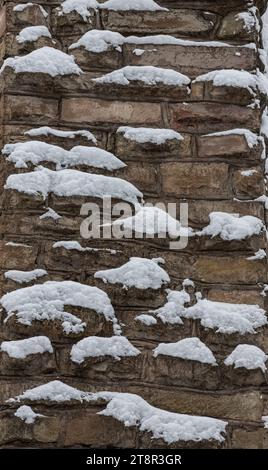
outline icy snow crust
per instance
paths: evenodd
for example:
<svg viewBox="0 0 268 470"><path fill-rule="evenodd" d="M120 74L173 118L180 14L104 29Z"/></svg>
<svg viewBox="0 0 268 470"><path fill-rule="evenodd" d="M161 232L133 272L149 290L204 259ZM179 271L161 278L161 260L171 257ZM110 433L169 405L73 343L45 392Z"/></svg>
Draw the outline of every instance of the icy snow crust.
<svg viewBox="0 0 268 470"><path fill-rule="evenodd" d="M35 171L21 174L14 174L8 177L6 182L5 189L11 189L34 196L35 195L42 195L45 200L50 193L63 197L72 196L81 196L103 198L106 196L127 201L134 204L139 204L139 199L142 199L142 193L132 184L122 179L114 177L92 174L70 169L66 169L61 171L54 171L44 168L39 168Z"/></svg>
<svg viewBox="0 0 268 470"><path fill-rule="evenodd" d="M44 336L37 336L21 340L13 341L3 341L0 347L0 350L7 353L9 357L19 359L24 359L28 356L34 354L42 354L46 352L53 353L53 348L51 343L48 337Z"/></svg>
<svg viewBox="0 0 268 470"><path fill-rule="evenodd" d="M105 282L113 284L119 283L128 288L133 287L144 290L149 288L154 289L158 289L170 281L170 279L166 271L157 264L163 260L159 259L149 259L133 257L126 263L118 268L107 270L99 271L95 273L94 278L101 279Z"/></svg>
<svg viewBox="0 0 268 470"><path fill-rule="evenodd" d="M63 306L68 305L93 310L99 314L103 314L107 321L112 321L114 325L114 330L118 333L118 326L113 307L107 294L97 287L93 287L70 281L57 282L51 281L46 282L46 283L20 289L11 292L6 294L0 299L0 303L7 313L6 321L15 315L17 322L27 326L31 325L33 321L54 321L58 320L62 325L63 330L66 334L82 332L86 325L77 317L65 311Z"/></svg>
<svg viewBox="0 0 268 470"><path fill-rule="evenodd" d="M131 344L126 337L120 336L115 336L107 338L103 337L97 337L93 336L91 337L85 338L80 341L72 347L71 354L71 360L76 363L80 364L84 362L87 358L92 357L110 356L119 361L122 357L130 357L139 355L140 351Z"/></svg>
<svg viewBox="0 0 268 470"><path fill-rule="evenodd" d="M111 392L102 392L94 393L84 392L69 386L59 381L53 381L46 384L26 391L22 394L14 398L9 399L8 402L33 401L48 401L60 403L74 400L80 402L93 402L99 400L104 400L108 403L105 409L97 414L105 416L110 416L123 423L127 427L134 426L138 426L141 432L146 431L152 433L152 437L156 439L162 439L169 444L179 441L192 441L199 442L203 440L215 440L223 443L227 422L218 419L174 413L159 409L152 406L139 396L134 394Z"/></svg>
<svg viewBox="0 0 268 470"><path fill-rule="evenodd" d="M7 160L10 162L14 163L17 168L27 168L27 163L38 165L43 162L47 162L55 164L57 170L64 168L72 167L76 165L83 165L91 167L107 169L111 171L122 168L126 166L121 160L111 153L95 147L79 146L75 146L70 150L66 150L58 146L39 141L29 141L12 144L6 144L1 152L5 155L8 155Z"/></svg>

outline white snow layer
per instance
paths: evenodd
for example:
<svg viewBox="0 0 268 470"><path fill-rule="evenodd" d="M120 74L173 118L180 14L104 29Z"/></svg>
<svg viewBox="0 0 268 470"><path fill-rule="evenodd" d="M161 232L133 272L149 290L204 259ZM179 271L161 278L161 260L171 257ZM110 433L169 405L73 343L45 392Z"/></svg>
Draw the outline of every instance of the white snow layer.
<svg viewBox="0 0 268 470"><path fill-rule="evenodd" d="M135 321L138 321L142 323L147 326L152 326L157 324L157 320L151 315L146 314L142 314L135 317Z"/></svg>
<svg viewBox="0 0 268 470"><path fill-rule="evenodd" d="M14 414L15 416L23 421L27 424L33 424L38 417L44 417L44 415L40 414L34 412L31 407L26 405L23 405L19 407Z"/></svg>
<svg viewBox="0 0 268 470"><path fill-rule="evenodd" d="M202 342L196 337L191 338L187 338L179 341L175 343L160 343L154 350L154 357L161 355L171 356L187 360L191 360L214 365L218 365L217 364L216 360L211 350Z"/></svg>
<svg viewBox="0 0 268 470"><path fill-rule="evenodd" d="M60 381L56 380L46 384L27 390L22 394L8 400L11 403L23 401L35 401L68 402L72 400L83 402L93 402L99 400L104 400L108 403L105 409L98 414L105 416L111 416L123 423L127 427L134 426L138 426L141 431L151 432L154 439L162 439L169 444L179 441L190 441L215 440L220 442L224 441L224 436L227 422L218 419L200 416L193 416L169 412L152 406L139 396L134 394L111 392L102 392L92 393L81 391Z"/></svg>
<svg viewBox="0 0 268 470"><path fill-rule="evenodd" d="M1 152L5 155L8 155L7 161L14 163L16 168L27 168L27 163L38 165L43 162L47 162L55 164L57 170L64 168L72 167L78 165L83 165L91 167L106 169L111 171L122 168L126 166L121 160L111 153L99 148L83 146L75 146L70 150L66 150L61 147L50 144L40 141L29 141L12 144L6 144Z"/></svg>
<svg viewBox="0 0 268 470"><path fill-rule="evenodd" d="M119 33L107 30L92 30L87 32L76 42L70 45L69 48L70 50L81 47L84 47L87 51L95 53L99 53L107 51L111 47L121 52L121 47L126 39Z"/></svg>
<svg viewBox="0 0 268 470"><path fill-rule="evenodd" d="M209 72L203 75L198 76L193 82L206 81L212 81L214 86L228 86L232 87L245 88L253 94L258 90L263 93L267 95L268 87L268 81L266 77L261 73L253 74L246 71L241 70L229 69L225 69L221 70L217 70Z"/></svg>
<svg viewBox="0 0 268 470"><path fill-rule="evenodd" d="M36 4L31 3L33 2L29 2L27 3L19 4L13 7L13 11L20 12L21 12L28 8L33 6L34 5L38 6L40 10L45 18L49 15L48 14L44 8L43 9L42 5Z"/></svg>
<svg viewBox="0 0 268 470"><path fill-rule="evenodd" d="M130 357L139 355L140 351L131 344L126 337L121 336L105 337L99 337L92 336L83 339L73 346L70 355L73 362L80 364L84 362L86 358L93 357L110 356L119 361L122 357Z"/></svg>
<svg viewBox="0 0 268 470"><path fill-rule="evenodd" d="M152 406L138 395L125 393L107 392L101 392L94 394L96 398L102 398L109 402L105 409L98 413L101 415L110 416L124 423L126 427L134 426L138 426L141 432L146 431L152 433L152 437L156 439L162 439L169 444L179 441L192 441L215 440L220 442L224 441L223 433L224 435L227 422L212 418L187 415L169 412Z"/></svg>
<svg viewBox="0 0 268 470"><path fill-rule="evenodd" d="M267 429L268 429L268 415L267 416L263 416L262 419L262 420L264 423L264 428Z"/></svg>
<svg viewBox="0 0 268 470"><path fill-rule="evenodd" d="M264 225L262 221L258 218L253 216L245 216L239 217L239 214L232 214L221 212L213 212L209 214L210 224L197 233L197 235L204 236L211 236L212 238L216 236L220 236L224 240L230 241L233 240L242 240L246 238L250 237L254 235L259 235L264 229Z"/></svg>
<svg viewBox="0 0 268 470"><path fill-rule="evenodd" d="M120 225L126 233L133 231L137 234L145 235L147 236L156 235L164 237L169 236L172 238L177 238L181 236L190 236L194 234L191 228L183 227L180 222L158 207L141 206L135 215L124 219L120 219L113 222L113 225Z"/></svg>
<svg viewBox="0 0 268 470"><path fill-rule="evenodd" d="M236 333L244 334L248 333L255 334L255 329L267 324L267 320L265 310L261 309L258 305L236 304L221 302L210 301L206 299L197 298L197 303L189 307L184 306L191 301L188 293L183 290L177 291L167 290L167 303L158 309L149 312L162 320L163 323L176 324L183 324L182 318L198 320L199 319L203 327L216 330L217 333L229 334Z"/></svg>
<svg viewBox="0 0 268 470"><path fill-rule="evenodd" d="M91 393L81 391L62 382L58 380L55 380L43 385L38 386L34 388L26 390L23 394L19 395L14 398L10 398L7 402L33 401L50 401L59 403L62 402L67 402L73 400L81 402L86 401L90 401Z"/></svg>
<svg viewBox="0 0 268 470"><path fill-rule="evenodd" d="M225 131L217 132L208 134L205 136L212 137L234 135L243 135L246 139L249 148L254 148L252 147L257 146L262 139L261 137L249 130L244 128L234 128L236 129L232 129Z"/></svg>
<svg viewBox="0 0 268 470"><path fill-rule="evenodd" d="M57 281L49 281L43 284L36 285L16 290L6 294L0 299L0 303L7 313L6 322L11 317L15 315L18 323L29 326L35 321L54 321L58 320L62 325L63 330L66 334L73 333L77 333L83 331L86 325L76 316L69 313L64 310L64 306L68 305L93 310L99 314L103 314L107 321L112 321L114 325L114 330L118 331L118 326L113 307L107 294L99 288L85 285L71 281L55 282Z"/></svg>
<svg viewBox="0 0 268 470"><path fill-rule="evenodd" d="M267 257L266 251L264 249L260 249L256 252L255 252L253 256L247 257L247 260L259 260L263 259Z"/></svg>
<svg viewBox="0 0 268 470"><path fill-rule="evenodd" d="M52 77L68 75L74 74L78 75L83 72L75 62L73 57L57 49L51 47L45 46L34 51L24 56L9 57L4 62L0 70L1 74L6 67L11 67L15 73L21 73L25 72L36 73L42 73L50 75Z"/></svg>
<svg viewBox="0 0 268 470"><path fill-rule="evenodd" d="M28 135L31 137L46 136L53 136L63 138L68 138L73 139L77 136L85 137L87 140L91 141L96 145L97 145L97 141L94 135L90 132L86 130L76 130L66 131L58 129L54 129L50 127L46 126L42 126L42 127L30 129L23 134Z"/></svg>
<svg viewBox="0 0 268 470"><path fill-rule="evenodd" d="M3 341L0 347L0 350L7 353L9 357L19 359L24 359L28 356L34 354L42 354L46 352L53 353L53 348L51 343L48 337L44 336L37 336L21 340L11 341Z"/></svg>
<svg viewBox="0 0 268 470"><path fill-rule="evenodd" d="M61 5L58 11L59 11L59 15L66 14L73 12L77 12L83 19L86 22L91 15L90 9L94 9L98 8L99 4L96 0L65 0Z"/></svg>
<svg viewBox="0 0 268 470"><path fill-rule="evenodd" d="M133 257L126 263L118 268L100 271L95 273L94 277L109 283L114 284L118 283L123 285L125 287L133 287L144 290L149 288L154 289L158 289L171 280L165 270L157 264L163 260L155 259L149 259Z"/></svg>
<svg viewBox="0 0 268 470"><path fill-rule="evenodd" d="M40 220L42 220L50 218L56 221L62 218L58 213L51 208L48 207L46 212L40 216L39 217Z"/></svg>
<svg viewBox="0 0 268 470"><path fill-rule="evenodd" d="M33 42L37 41L40 37L46 37L51 39L52 37L47 27L45 26L31 26L23 29L20 32L16 37L17 42L21 44L21 43L28 42Z"/></svg>
<svg viewBox="0 0 268 470"><path fill-rule="evenodd" d="M61 171L54 171L44 168L39 168L35 171L21 174L14 174L9 176L6 182L5 189L11 189L28 194L33 196L41 194L45 200L50 193L61 197L80 196L101 198L108 197L127 201L137 205L142 197L142 193L132 184L122 179L114 177L92 174L70 169L66 169Z"/></svg>
<svg viewBox="0 0 268 470"><path fill-rule="evenodd" d="M29 283L36 280L37 279L45 276L48 274L46 270L40 269L34 269L36 270L28 271L10 270L4 273L4 277L7 279L11 280L20 284L25 283Z"/></svg>
<svg viewBox="0 0 268 470"><path fill-rule="evenodd" d="M113 83L125 86L129 84L134 81L138 81L142 82L147 85L157 85L161 84L169 86L178 86L189 85L191 81L189 77L171 69L167 69L151 66L127 66L92 80L98 83L110 84Z"/></svg>
<svg viewBox="0 0 268 470"><path fill-rule="evenodd" d="M175 140L179 141L184 140L183 136L177 132L171 129L166 129L144 128L136 128L123 126L118 128L117 133L122 133L125 139L139 143L143 144L146 143L150 143L158 145L164 145L167 141L171 140Z"/></svg>
<svg viewBox="0 0 268 470"><path fill-rule="evenodd" d="M99 5L100 10L101 9L105 9L117 11L130 11L128 10L137 11L159 11L161 10L168 11L168 9L160 6L153 0L107 0L107 1Z"/></svg>
<svg viewBox="0 0 268 470"><path fill-rule="evenodd" d="M234 368L245 368L251 370L260 368L264 373L267 369L265 363L268 359L268 356L259 348L253 345L243 344L239 344L233 351L224 361L225 365L229 366L234 365Z"/></svg>

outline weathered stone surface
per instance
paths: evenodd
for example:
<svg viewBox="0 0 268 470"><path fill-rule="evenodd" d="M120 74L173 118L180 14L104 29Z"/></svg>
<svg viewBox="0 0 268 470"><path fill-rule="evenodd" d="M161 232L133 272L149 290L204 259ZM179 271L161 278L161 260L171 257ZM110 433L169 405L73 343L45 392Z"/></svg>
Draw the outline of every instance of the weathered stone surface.
<svg viewBox="0 0 268 470"><path fill-rule="evenodd" d="M263 169L259 167L253 167L248 170L238 170L234 172L233 179L233 185L235 196L243 198L252 199L257 198L264 194L266 190L265 187L265 182L263 176Z"/></svg>
<svg viewBox="0 0 268 470"><path fill-rule="evenodd" d="M37 123L41 125L48 124L52 124L56 121L58 113L58 104L57 100L45 98L41 98L36 96L12 95L5 95L6 119L14 121L28 121L29 125L34 124L36 125Z"/></svg>
<svg viewBox="0 0 268 470"><path fill-rule="evenodd" d="M218 38L223 40L235 38L238 39L246 40L249 42L256 40L256 32L257 34L256 27L255 18L253 12L242 12L242 14L235 12L231 12L223 18L222 22L217 34ZM243 13L249 17L248 23L244 18ZM250 18L252 23L250 23Z"/></svg>
<svg viewBox="0 0 268 470"><path fill-rule="evenodd" d="M247 156L248 159L255 159L260 160L262 150L263 146L260 144L251 148L250 148L244 135L234 133L232 134L216 136L218 135L208 135L198 136L197 139L198 156L202 158L213 157L224 157L222 156L231 157L240 157Z"/></svg>

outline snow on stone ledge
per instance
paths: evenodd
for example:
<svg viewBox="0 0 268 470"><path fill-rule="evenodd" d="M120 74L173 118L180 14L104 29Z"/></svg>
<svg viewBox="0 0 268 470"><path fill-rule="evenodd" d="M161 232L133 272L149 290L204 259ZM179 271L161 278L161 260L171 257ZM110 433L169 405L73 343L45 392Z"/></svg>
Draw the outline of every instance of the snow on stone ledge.
<svg viewBox="0 0 268 470"><path fill-rule="evenodd" d="M38 6L44 17L47 18L48 16L48 14L46 10L40 5L35 3L29 2L27 3L19 4L13 7L13 11L17 12L21 12L28 8L33 6L34 5Z"/></svg>
<svg viewBox="0 0 268 470"><path fill-rule="evenodd" d="M83 72L75 62L73 57L57 49L46 46L33 51L25 56L19 56L7 58L4 62L0 70L1 74L7 66L13 69L15 73L21 73L25 72L34 73L42 73L50 75L52 77L76 74L74 75L79 75Z"/></svg>
<svg viewBox="0 0 268 470"><path fill-rule="evenodd" d="M206 299L199 299L197 303L181 312L181 317L192 319L199 319L203 327L216 330L216 333L230 334L237 333L243 335L248 333L252 334L256 333L256 329L267 324L267 318L264 310L257 305L238 304L210 301Z"/></svg>
<svg viewBox="0 0 268 470"><path fill-rule="evenodd" d="M99 5L97 1L95 0L65 0L61 5L58 9L57 7L58 15L60 16L64 14L68 14L72 12L76 12L82 17L85 22L87 22L87 21L91 15L90 9L97 9Z"/></svg>
<svg viewBox="0 0 268 470"><path fill-rule="evenodd" d="M46 352L53 353L53 348L51 343L48 337L44 336L37 336L21 340L11 341L3 341L0 347L0 351L7 353L9 357L19 359L24 359L28 356L34 354L42 354Z"/></svg>
<svg viewBox="0 0 268 470"><path fill-rule="evenodd" d="M35 128L31 129L25 132L24 131L24 135L29 135L30 137L47 136L53 136L63 138L73 139L77 136L85 137L87 140L91 141L96 145L97 145L97 141L94 135L90 132L86 130L76 130L66 131L59 129L54 129L50 127L46 126L41 126L43 127Z"/></svg>
<svg viewBox="0 0 268 470"><path fill-rule="evenodd" d="M206 47L231 47L248 48L256 50L256 46L255 43L251 43L239 46L234 46L234 45L219 41L198 41L182 39L169 35L161 34L159 35L145 36L141 37L137 36L130 36L125 39L125 43L132 44L143 45L147 44L154 45L172 45L183 46Z"/></svg>
<svg viewBox="0 0 268 470"><path fill-rule="evenodd" d="M254 133L248 129L242 128L237 128L233 129L230 129L230 130L206 134L206 137L217 137L233 135L243 135L245 138L247 142L249 148L253 148L253 147L258 145L261 142L263 142L263 138Z"/></svg>
<svg viewBox="0 0 268 470"><path fill-rule="evenodd" d="M139 355L140 351L131 344L126 337L121 336L105 337L97 337L93 336L91 337L85 338L78 342L77 344L73 345L70 355L73 362L80 364L84 362L86 358L93 357L110 356L119 361L123 357L131 357Z"/></svg>
<svg viewBox="0 0 268 470"><path fill-rule="evenodd" d="M121 47L125 41L125 37L119 33L107 30L92 30L85 33L78 41L74 43L69 46L69 50L76 49L74 48L84 47L87 51L95 53L99 53L107 51L111 47L112 47L119 52L123 51Z"/></svg>
<svg viewBox="0 0 268 470"><path fill-rule="evenodd" d="M128 288L133 287L143 290L150 288L155 290L160 288L165 284L170 282L170 278L164 269L157 264L164 261L161 259L148 259L136 257L132 257L127 263L118 268L100 271L96 272L94 276L96 278L112 284L122 284L123 286Z"/></svg>
<svg viewBox="0 0 268 470"><path fill-rule="evenodd" d="M134 204L138 204L143 195L134 185L122 179L114 177L92 174L70 169L71 170L54 171L44 168L39 168L35 171L21 174L14 174L9 176L6 182L5 189L12 189L33 196L42 195L45 200L50 193L52 193L60 197L80 196L101 198L108 197L127 201Z"/></svg>
<svg viewBox="0 0 268 470"><path fill-rule="evenodd" d="M113 222L113 226L120 225L126 233L134 231L136 234L149 236L154 235L164 238L168 236L171 238L186 237L194 235L191 227L182 227L180 222L171 216L165 211L157 207L139 207L137 212L134 216L123 219L121 218Z"/></svg>
<svg viewBox="0 0 268 470"><path fill-rule="evenodd" d="M262 420L264 423L264 428L267 429L268 429L268 416L264 416L263 415Z"/></svg>
<svg viewBox="0 0 268 470"><path fill-rule="evenodd" d="M175 357L187 360L191 360L209 364L216 366L217 362L211 350L202 342L196 337L191 338L187 338L179 341L175 343L160 343L154 350L153 356L156 357L160 355L163 355Z"/></svg>
<svg viewBox="0 0 268 470"><path fill-rule="evenodd" d="M194 441L196 442L214 440L223 442L227 422L213 418L180 414L166 411L152 406L138 395L125 393L107 392L94 393L94 397L103 399L109 402L104 410L97 414L105 416L110 416L124 423L125 427L138 426L141 432L151 432L154 439L162 439L169 444L180 441Z"/></svg>
<svg viewBox="0 0 268 470"><path fill-rule="evenodd" d="M15 282L20 284L25 283L29 283L36 280L37 279L45 276L48 274L46 270L40 269L34 269L36 270L28 271L10 270L4 273L4 277Z"/></svg>
<svg viewBox="0 0 268 470"><path fill-rule="evenodd" d="M46 212L40 216L39 217L40 220L51 219L56 221L62 218L57 212L52 209L53 208L48 207Z"/></svg>
<svg viewBox="0 0 268 470"><path fill-rule="evenodd" d="M114 71L110 73L104 75L98 78L93 79L94 82L104 84L118 84L124 86L128 85L134 81L142 82L146 85L151 85L153 86L162 84L168 86L178 86L189 85L191 81L189 77L171 69L167 69L151 66L127 66L120 69Z"/></svg>
<svg viewBox="0 0 268 470"><path fill-rule="evenodd" d="M243 344L239 344L233 351L225 360L224 362L226 366L234 366L234 368L245 368L249 370L252 370L260 368L264 373L267 368L265 363L268 359L268 356L259 348L253 345Z"/></svg>
<svg viewBox="0 0 268 470"><path fill-rule="evenodd" d="M115 255L119 252L121 252L122 251L107 248L103 248L85 247L81 246L81 245L78 241L72 240L60 240L62 241L55 242L52 247L54 249L59 248L63 248L67 250L73 250L81 252L104 252L109 253L113 255Z"/></svg>
<svg viewBox="0 0 268 470"><path fill-rule="evenodd" d="M258 218L253 216L245 216L239 217L239 214L232 214L221 212L213 212L209 214L210 224L204 228L199 232L195 233L198 235L201 236L209 236L213 237L220 236L224 240L228 241L237 240L243 240L254 235L259 235L264 229L264 225L262 221Z"/></svg>
<svg viewBox="0 0 268 470"><path fill-rule="evenodd" d="M241 88L245 88L249 91L254 95L257 90L267 95L268 85L268 81L266 77L261 73L253 74L246 71L241 70L229 69L225 69L221 70L215 70L199 76L192 83L203 81L212 81L214 86L227 86Z"/></svg>
<svg viewBox="0 0 268 470"><path fill-rule="evenodd" d="M52 37L47 27L45 26L32 26L22 29L20 32L16 37L17 42L20 44L26 42L33 42L37 41L40 37L46 37L52 39Z"/></svg>
<svg viewBox="0 0 268 470"><path fill-rule="evenodd" d="M107 321L112 321L115 333L119 332L119 328L113 307L107 294L99 288L85 285L71 281L65 281L59 282L53 281L49 281L45 283L16 290L6 294L0 299L0 303L7 313L6 322L15 315L18 323L29 326L35 321L59 321L62 325L63 330L66 334L83 332L86 325L78 317L69 313L64 310L64 306L68 305L93 310L99 314L103 314Z"/></svg>
<svg viewBox="0 0 268 470"><path fill-rule="evenodd" d="M105 9L117 11L168 11L168 9L160 6L153 0L107 0L107 1L99 5L99 9Z"/></svg>
<svg viewBox="0 0 268 470"><path fill-rule="evenodd" d="M142 314L135 317L135 321L140 321L138 322L142 323L147 326L153 326L157 324L157 319L155 318L151 315L146 314Z"/></svg>
<svg viewBox="0 0 268 470"><path fill-rule="evenodd" d="M148 312L154 314L158 318L165 324L184 324L180 316L184 312L185 308L184 305L190 302L190 297L188 293L184 290L179 291L175 291L167 289L167 302L164 306L157 309Z"/></svg>
<svg viewBox="0 0 268 470"><path fill-rule="evenodd" d="M144 128L136 128L123 126L118 128L117 133L123 134L124 138L128 140L143 144L146 143L150 143L158 145L164 145L167 141L171 140L175 140L180 141L184 140L183 136L179 133L171 129L166 129Z"/></svg>
<svg viewBox="0 0 268 470"><path fill-rule="evenodd" d="M14 398L10 398L7 402L11 403L15 402L26 401L48 401L60 403L63 402L68 402L72 400L82 402L91 400L91 393L81 391L62 382L58 380L55 380L31 389L26 390L23 394L19 395Z"/></svg>
<svg viewBox="0 0 268 470"><path fill-rule="evenodd" d="M26 405L23 405L19 407L14 414L15 416L23 421L27 424L33 424L37 418L40 418L45 416L34 412L31 407Z"/></svg>
<svg viewBox="0 0 268 470"><path fill-rule="evenodd" d="M77 165L81 165L110 170L110 171L120 169L126 166L121 160L111 153L99 148L83 146L75 146L70 150L66 150L61 147L50 144L40 141L29 141L12 144L6 144L1 152L5 155L8 155L7 161L14 163L16 168L27 168L27 163L30 163L36 166L43 162L47 162L55 164L57 170L64 168L72 167Z"/></svg>

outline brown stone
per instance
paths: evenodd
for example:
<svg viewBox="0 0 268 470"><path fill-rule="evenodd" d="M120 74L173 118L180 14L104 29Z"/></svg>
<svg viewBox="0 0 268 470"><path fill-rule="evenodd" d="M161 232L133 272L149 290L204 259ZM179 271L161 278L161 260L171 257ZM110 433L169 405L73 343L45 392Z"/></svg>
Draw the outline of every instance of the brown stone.
<svg viewBox="0 0 268 470"><path fill-rule="evenodd" d="M246 23L242 15L247 14L252 20L254 25L254 14L249 11L244 11L241 16L239 16L240 12L231 12L223 18L222 22L217 34L218 38L224 40L233 38L238 39L247 40L245 41L251 42L255 40L257 35L257 30L256 25L252 26Z"/></svg>
<svg viewBox="0 0 268 470"><path fill-rule="evenodd" d="M6 120L19 121L29 121L29 126L32 124L48 124L46 125L52 124L56 121L57 117L58 109L58 104L57 100L51 99L46 99L34 96L14 95L6 95L5 98Z"/></svg>
<svg viewBox="0 0 268 470"><path fill-rule="evenodd" d="M254 167L247 170L238 170L234 172L233 179L233 185L235 196L243 198L252 199L257 198L264 194L265 194L265 183L263 175L262 167Z"/></svg>

